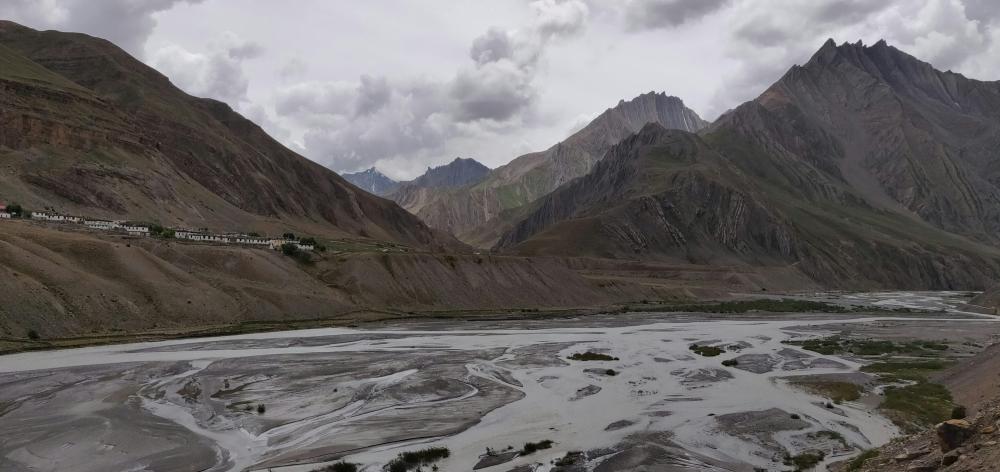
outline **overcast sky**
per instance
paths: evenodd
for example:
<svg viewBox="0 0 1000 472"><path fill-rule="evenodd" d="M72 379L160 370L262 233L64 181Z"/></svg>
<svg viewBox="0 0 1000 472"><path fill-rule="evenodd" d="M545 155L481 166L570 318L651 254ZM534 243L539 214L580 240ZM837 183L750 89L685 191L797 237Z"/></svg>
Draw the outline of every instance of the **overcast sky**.
<svg viewBox="0 0 1000 472"><path fill-rule="evenodd" d="M1000 0L295 0L0 0L0 16L37 28L77 31L107 38L170 77L174 83L191 94L223 100L265 128L270 134L304 155L341 172L376 166L394 178L413 178L429 166L443 164L458 156L475 158L494 168L523 153L548 148L616 102L653 90L678 96L705 119L714 120L720 113L758 95L793 64L805 62L826 38L870 44L881 39L939 67L984 80L1000 80Z"/></svg>

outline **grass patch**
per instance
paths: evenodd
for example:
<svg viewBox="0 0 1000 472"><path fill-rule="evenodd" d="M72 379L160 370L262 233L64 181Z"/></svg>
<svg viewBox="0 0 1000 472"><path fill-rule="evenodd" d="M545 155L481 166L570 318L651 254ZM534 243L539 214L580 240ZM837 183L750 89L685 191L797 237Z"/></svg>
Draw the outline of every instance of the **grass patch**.
<svg viewBox="0 0 1000 472"><path fill-rule="evenodd" d="M443 447L433 447L415 451L405 452L401 453L386 465L387 472L405 472L413 470L417 470L423 466L428 465L450 456L450 449Z"/></svg>
<svg viewBox="0 0 1000 472"><path fill-rule="evenodd" d="M686 304L678 305L659 305L653 310L647 309L643 311L691 312L706 313L744 313L752 311L773 312L808 312L841 313L850 311L847 307L821 302L791 299L764 299L733 301L729 301L714 303Z"/></svg>
<svg viewBox="0 0 1000 472"><path fill-rule="evenodd" d="M887 387L885 391L885 399L879 408L892 411L890 418L894 420L907 432L914 432L933 425L945 420L950 419L953 407L951 394L943 385L922 381L912 385L901 387Z"/></svg>
<svg viewBox="0 0 1000 472"><path fill-rule="evenodd" d="M887 411L889 417L907 433L912 433L951 418L954 407L950 393L944 386L927 381L927 374L949 367L950 363L942 361L911 361L881 362L862 367L861 371L879 374L884 380L895 381L910 381L914 384L900 387L886 387L885 398L879 408Z"/></svg>
<svg viewBox="0 0 1000 472"><path fill-rule="evenodd" d="M879 356L889 354L933 357L948 349L948 345L929 341L896 342L883 340L858 340L843 338L836 336L798 341L788 341L784 343L800 346L804 349L826 355L850 353L861 356Z"/></svg>
<svg viewBox="0 0 1000 472"><path fill-rule="evenodd" d="M942 370L950 366L949 362L937 360L921 360L917 361L893 361L879 362L861 367L862 372L874 373L879 374L885 379L890 380L901 380L926 381L927 375L932 372Z"/></svg>
<svg viewBox="0 0 1000 472"><path fill-rule="evenodd" d="M620 359L606 354L588 351L583 353L576 353L568 357L568 359L576 361L616 361Z"/></svg>
<svg viewBox="0 0 1000 472"><path fill-rule="evenodd" d="M861 388L855 384L849 382L829 381L803 381L801 382L794 382L794 384L814 393L825 396L836 403L841 403L845 401L851 401L858 400L861 395Z"/></svg>
<svg viewBox="0 0 1000 472"><path fill-rule="evenodd" d="M879 455L879 451L876 449L869 449L864 451L848 463L845 469L846 472L854 472L860 470L868 460L875 458Z"/></svg>
<svg viewBox="0 0 1000 472"><path fill-rule="evenodd" d="M692 351L702 356L707 357L712 357L717 356L725 352L723 348L715 346L705 346L694 344L688 348Z"/></svg>
<svg viewBox="0 0 1000 472"><path fill-rule="evenodd" d="M555 441L549 440L542 440L542 441L531 443L525 443L520 452L521 455L529 455L534 453L539 450L548 449L552 447Z"/></svg>

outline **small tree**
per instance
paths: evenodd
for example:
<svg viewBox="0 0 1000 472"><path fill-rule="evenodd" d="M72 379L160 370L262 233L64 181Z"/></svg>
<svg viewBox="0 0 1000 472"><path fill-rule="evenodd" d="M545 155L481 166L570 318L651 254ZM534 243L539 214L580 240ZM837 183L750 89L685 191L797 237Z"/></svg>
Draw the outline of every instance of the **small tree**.
<svg viewBox="0 0 1000 472"><path fill-rule="evenodd" d="M40 339L40 335L37 331L33 329L29 329L27 333L27 337L31 340L38 340Z"/></svg>
<svg viewBox="0 0 1000 472"><path fill-rule="evenodd" d="M283 233L283 238L287 240L295 240L297 239L294 233L290 232L287 232Z"/></svg>
<svg viewBox="0 0 1000 472"><path fill-rule="evenodd" d="M292 257L296 256L300 251L297 245L293 243L283 243L281 246L281 250L284 255Z"/></svg>
<svg viewBox="0 0 1000 472"><path fill-rule="evenodd" d="M311 245L315 246L317 243L314 237L304 237L299 240L299 244Z"/></svg>
<svg viewBox="0 0 1000 472"><path fill-rule="evenodd" d="M19 219L22 215L24 210L20 205L16 203L12 203L6 207L6 211L10 213L14 217Z"/></svg>

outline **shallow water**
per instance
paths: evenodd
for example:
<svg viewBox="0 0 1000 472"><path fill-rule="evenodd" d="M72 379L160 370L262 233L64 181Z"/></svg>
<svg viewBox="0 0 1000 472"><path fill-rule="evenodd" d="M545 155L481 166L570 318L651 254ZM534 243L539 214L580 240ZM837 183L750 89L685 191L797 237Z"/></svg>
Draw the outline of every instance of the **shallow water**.
<svg viewBox="0 0 1000 472"><path fill-rule="evenodd" d="M792 314L747 320L751 315L705 320L698 316L634 314L518 323L531 329L500 329L491 324L472 322L423 322L418 329L324 329L39 352L0 357L0 406L8 420L38 423L39 414L58 419L49 428L97 417L104 422L82 437L54 437L43 427L35 428L42 439L30 444L6 440L19 431L0 427L1 451L11 470L107 470L125 463L134 470L166 470L185 461L167 448L145 450L117 437L110 445L108 428L128 428L131 421L157 421L177 427L177 442L204 444L199 460L210 470L308 471L340 454L374 472L402 451L431 446L448 446L452 456L438 464L445 471L470 471L487 449L520 448L525 442L552 439L555 447L483 470L505 472L519 465L536 464L538 471L550 470L552 461L571 451L607 450L588 463L590 470L631 448L652 432L665 432L676 452L670 463L682 470L743 470L780 468L781 455L816 448L830 451L829 462L888 441L898 430L861 401L828 408L824 399L791 386L787 380L798 375L852 374L861 366L853 360L802 351L781 341L817 335L825 324L863 323L904 317L859 318ZM930 309L956 313L963 294L895 292L880 294L836 294L811 296L853 303ZM75 464L69 469L48 455L89 451L99 451L89 465ZM567 360L569 354L591 350L617 357L615 361L580 362ZM689 349L693 343L734 347L715 357L701 357ZM766 368L724 367L720 362L741 357L758 360ZM815 438L816 431L836 431L851 447L845 448ZM127 412L108 420L108 405L129 404ZM268 408L262 416L243 408L260 403ZM17 386L43 391L41 396L13 390ZM134 434L165 435L153 427Z"/></svg>

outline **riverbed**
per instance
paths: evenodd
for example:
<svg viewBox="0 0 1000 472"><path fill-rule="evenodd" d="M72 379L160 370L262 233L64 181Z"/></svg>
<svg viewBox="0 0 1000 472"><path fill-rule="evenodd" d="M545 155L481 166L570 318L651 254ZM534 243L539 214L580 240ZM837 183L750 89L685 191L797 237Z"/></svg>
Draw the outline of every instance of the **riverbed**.
<svg viewBox="0 0 1000 472"><path fill-rule="evenodd" d="M841 304L933 310L916 314L750 313L729 315L633 313L516 322L436 320L348 329L319 329L27 353L0 357L0 471L310 471L341 458L375 472L399 453L433 446L449 448L450 456L436 464L442 471L548 471L570 452L574 464L561 470L783 470L786 456L818 449L827 454L819 468L889 441L899 430L875 409L878 399L869 397L833 405L826 398L795 386L794 378L825 376L867 384L875 380L859 372L861 360L808 352L788 342L850 330L909 332L930 339L975 345L989 343L997 334L996 319L959 310L966 294L897 292L870 294L815 294L808 297ZM552 448L517 455L525 443L553 440ZM605 354L609 360L570 360L573 353ZM717 346L722 353L707 357L692 350L692 346Z"/></svg>

